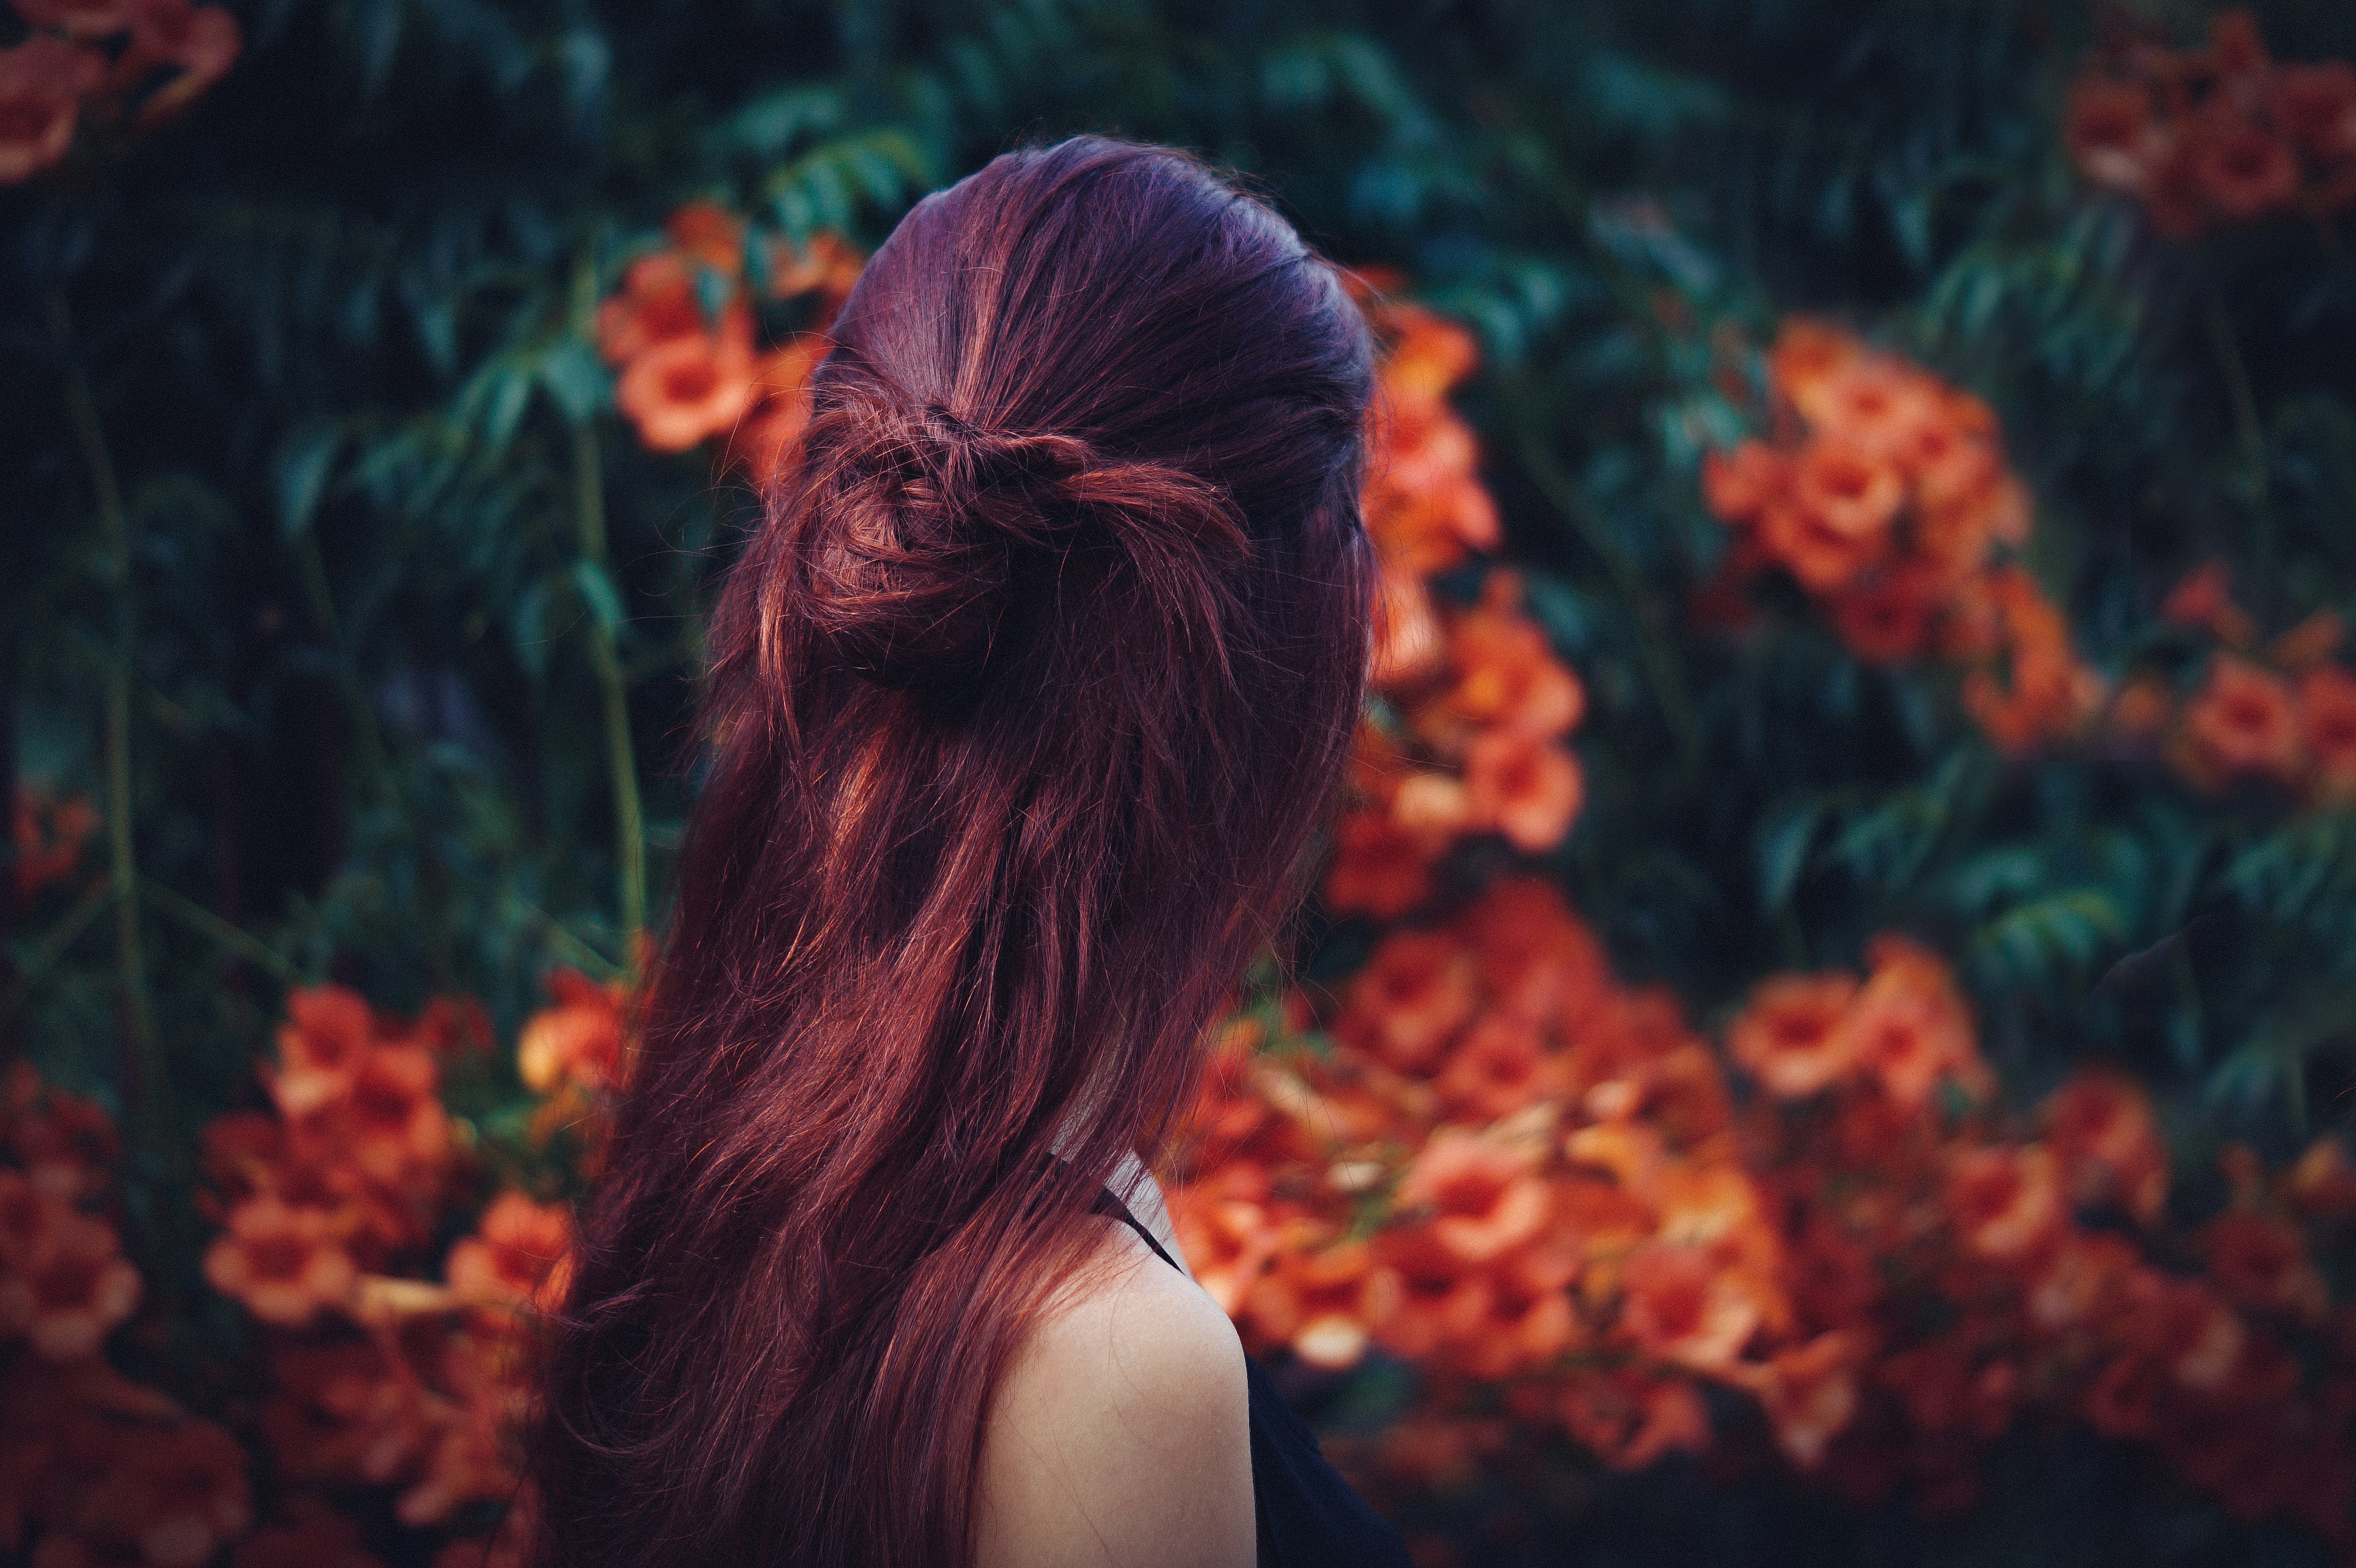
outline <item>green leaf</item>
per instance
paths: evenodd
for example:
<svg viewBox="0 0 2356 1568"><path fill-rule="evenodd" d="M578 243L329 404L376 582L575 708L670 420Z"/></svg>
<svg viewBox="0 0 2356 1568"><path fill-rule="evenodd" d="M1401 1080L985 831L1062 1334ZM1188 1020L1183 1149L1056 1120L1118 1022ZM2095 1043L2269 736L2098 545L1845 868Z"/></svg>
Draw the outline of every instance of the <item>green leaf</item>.
<svg viewBox="0 0 2356 1568"><path fill-rule="evenodd" d="M1759 873L1761 904L1765 912L1777 915L1788 907L1807 862L1809 852L1825 815L1826 803L1822 795L1810 795L1771 810L1759 831L1755 851Z"/></svg>
<svg viewBox="0 0 2356 1568"><path fill-rule="evenodd" d="M541 357L537 369L539 382L568 421L576 425L587 422L604 405L610 394L611 380L605 368L589 344L569 335Z"/></svg>
<svg viewBox="0 0 2356 1568"><path fill-rule="evenodd" d="M543 579L529 585L516 600L513 611L512 642L519 661L535 681L545 677L551 643L546 623L551 597L549 580Z"/></svg>
<svg viewBox="0 0 2356 1568"><path fill-rule="evenodd" d="M2039 986L2089 968L2107 945L2116 943L2126 924L2109 895L2101 890L2082 888L2060 891L2019 906L1984 925L1973 937L1966 951L1966 960L2000 985Z"/></svg>
<svg viewBox="0 0 2356 1568"><path fill-rule="evenodd" d="M311 526L346 439L346 431L337 423L319 423L297 430L282 443L277 464L277 493L281 538L290 541L299 539Z"/></svg>
<svg viewBox="0 0 2356 1568"><path fill-rule="evenodd" d="M597 621L609 634L617 634L624 621L623 601L603 563L584 560L574 562L570 573L570 584Z"/></svg>

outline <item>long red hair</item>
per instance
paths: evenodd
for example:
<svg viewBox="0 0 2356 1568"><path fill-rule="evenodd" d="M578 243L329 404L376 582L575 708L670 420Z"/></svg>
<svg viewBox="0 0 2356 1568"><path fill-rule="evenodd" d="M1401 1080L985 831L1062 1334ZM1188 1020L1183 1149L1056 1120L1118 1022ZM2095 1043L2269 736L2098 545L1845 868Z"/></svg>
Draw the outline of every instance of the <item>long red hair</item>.
<svg viewBox="0 0 2356 1568"><path fill-rule="evenodd" d="M916 207L877 253L838 319L802 449L728 581L712 626L709 770L682 851L674 914L565 1309L552 1327L533 1455L547 1565L969 1563L980 1441L991 1392L1045 1296L1083 1256L1089 1202L1125 1153L1163 1137L1191 1089L1202 1031L1285 907L1344 757L1365 681L1373 565L1355 507L1372 349L1339 278L1270 210L1182 154L1087 137L1007 155Z"/></svg>

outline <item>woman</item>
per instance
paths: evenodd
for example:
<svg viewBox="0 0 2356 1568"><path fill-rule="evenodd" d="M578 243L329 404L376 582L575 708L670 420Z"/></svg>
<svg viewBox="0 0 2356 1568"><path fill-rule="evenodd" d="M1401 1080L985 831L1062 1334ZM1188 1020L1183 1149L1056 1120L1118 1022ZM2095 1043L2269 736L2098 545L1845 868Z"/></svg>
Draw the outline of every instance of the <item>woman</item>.
<svg viewBox="0 0 2356 1568"><path fill-rule="evenodd" d="M1287 904L1344 757L1366 670L1373 567L1355 508L1371 348L1336 276L1276 216L1180 154L1089 138L1006 156L915 208L877 254L838 319L801 452L727 585L712 625L712 765L681 858L677 912L551 1361L535 1462L545 1564L1079 1564L1405 1563L1398 1541L1333 1475L1176 1257L1159 1198L1134 1151L1155 1148L1188 1096L1201 1031Z"/></svg>

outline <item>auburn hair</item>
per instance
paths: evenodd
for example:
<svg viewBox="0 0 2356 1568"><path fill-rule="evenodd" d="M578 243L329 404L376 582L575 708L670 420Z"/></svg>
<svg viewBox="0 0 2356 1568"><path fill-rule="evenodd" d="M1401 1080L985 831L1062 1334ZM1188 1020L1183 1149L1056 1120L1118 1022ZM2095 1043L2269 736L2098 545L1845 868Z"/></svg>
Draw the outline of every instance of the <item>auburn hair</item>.
<svg viewBox="0 0 2356 1568"><path fill-rule="evenodd" d="M969 1563L980 1445L992 1390L1046 1297L1086 1255L1090 1202L1128 1150L1155 1150L1191 1093L1202 1032L1285 910L1344 763L1365 683L1375 569L1356 507L1373 349L1340 278L1272 210L1181 153L1089 137L1007 155L914 208L875 255L833 326L805 439L724 586L711 629L708 771L681 852L675 906L565 1305L552 1325L532 1456L544 1565Z"/></svg>

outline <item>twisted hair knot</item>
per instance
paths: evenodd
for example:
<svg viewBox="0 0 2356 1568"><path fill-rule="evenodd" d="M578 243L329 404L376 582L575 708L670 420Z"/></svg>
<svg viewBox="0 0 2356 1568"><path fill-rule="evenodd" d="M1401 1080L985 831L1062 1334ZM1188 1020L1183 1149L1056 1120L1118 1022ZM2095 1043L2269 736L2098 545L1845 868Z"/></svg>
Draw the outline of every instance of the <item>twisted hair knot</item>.
<svg viewBox="0 0 2356 1568"><path fill-rule="evenodd" d="M864 386L838 384L822 394L805 438L802 481L812 491L805 519L800 613L835 664L889 685L966 686L1037 631L1037 600L1095 581L1097 592L1129 596L1142 634L1155 624L1223 665L1222 615L1233 603L1227 578L1249 547L1239 513L1222 488L1166 461L1110 457L1076 434L1002 431L966 420L938 402L912 403ZM1070 569L1080 562L1099 567L1093 579Z"/></svg>

